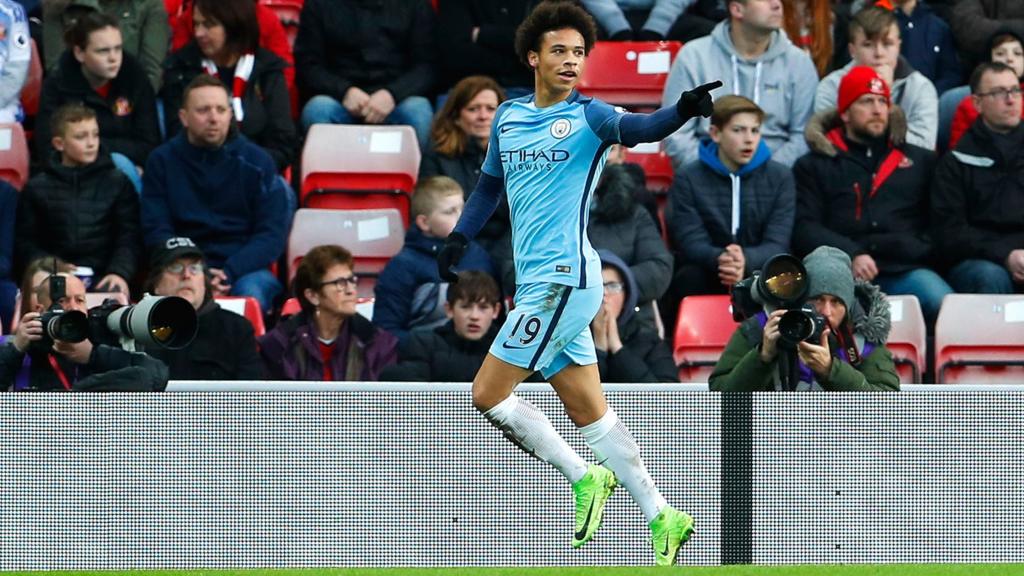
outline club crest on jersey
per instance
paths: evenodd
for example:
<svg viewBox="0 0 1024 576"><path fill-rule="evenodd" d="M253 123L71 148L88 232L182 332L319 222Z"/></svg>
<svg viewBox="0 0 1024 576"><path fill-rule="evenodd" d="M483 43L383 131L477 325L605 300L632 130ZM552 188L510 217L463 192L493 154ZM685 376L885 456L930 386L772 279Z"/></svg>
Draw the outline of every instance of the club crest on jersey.
<svg viewBox="0 0 1024 576"><path fill-rule="evenodd" d="M551 124L550 133L554 138L559 139L565 138L571 132L572 126L570 120L565 118L561 118L556 120Z"/></svg>

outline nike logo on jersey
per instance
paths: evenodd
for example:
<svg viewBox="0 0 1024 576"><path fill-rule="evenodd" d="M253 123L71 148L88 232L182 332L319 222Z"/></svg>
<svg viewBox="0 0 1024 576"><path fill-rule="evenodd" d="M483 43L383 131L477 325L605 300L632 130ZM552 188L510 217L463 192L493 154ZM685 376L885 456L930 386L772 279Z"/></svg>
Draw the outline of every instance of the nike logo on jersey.
<svg viewBox="0 0 1024 576"><path fill-rule="evenodd" d="M500 134L503 134L512 129L512 127L510 126L501 126L499 130Z"/></svg>

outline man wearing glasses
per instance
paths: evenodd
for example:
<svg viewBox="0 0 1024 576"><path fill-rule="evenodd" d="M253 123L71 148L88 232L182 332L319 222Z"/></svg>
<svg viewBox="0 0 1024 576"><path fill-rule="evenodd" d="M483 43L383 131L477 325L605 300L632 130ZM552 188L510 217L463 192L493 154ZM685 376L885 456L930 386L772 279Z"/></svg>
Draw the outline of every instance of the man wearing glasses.
<svg viewBox="0 0 1024 576"><path fill-rule="evenodd" d="M195 339L183 349L173 350L156 347L146 349L147 354L160 359L168 366L171 380L256 380L263 376L252 325L244 317L220 307L214 300L211 282L203 253L192 240L186 237L172 237L159 244L152 254L149 277L146 284L146 292L162 296L179 296L190 302L197 312L198 329Z"/></svg>
<svg viewBox="0 0 1024 576"><path fill-rule="evenodd" d="M1024 180L1024 130L1021 126L1022 96L1018 77L1013 69L1001 62L979 64L972 75L970 82L973 103L980 114L979 118L961 138L954 149L942 159L937 170L932 193L932 218L938 251L950 267L949 282L957 291L973 293L1011 293L1024 291Z"/></svg>

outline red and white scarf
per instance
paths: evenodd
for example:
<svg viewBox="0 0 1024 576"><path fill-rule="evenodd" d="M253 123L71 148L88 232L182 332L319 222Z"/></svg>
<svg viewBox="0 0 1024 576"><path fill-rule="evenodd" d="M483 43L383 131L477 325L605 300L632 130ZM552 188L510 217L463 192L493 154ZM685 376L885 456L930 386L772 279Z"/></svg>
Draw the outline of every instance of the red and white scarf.
<svg viewBox="0 0 1024 576"><path fill-rule="evenodd" d="M255 59L254 54L249 53L241 56L236 64L232 86L232 97L231 102L235 118L238 123L244 120L244 110L242 104L242 98L245 92L247 84L253 70ZM210 59L204 58L202 64L207 74L219 78L219 73L216 64Z"/></svg>

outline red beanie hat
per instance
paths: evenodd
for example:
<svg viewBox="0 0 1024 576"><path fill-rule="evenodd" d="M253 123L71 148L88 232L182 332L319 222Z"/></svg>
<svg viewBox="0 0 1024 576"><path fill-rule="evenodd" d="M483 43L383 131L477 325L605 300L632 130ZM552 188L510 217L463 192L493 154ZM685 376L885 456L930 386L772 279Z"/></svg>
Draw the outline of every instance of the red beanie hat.
<svg viewBox="0 0 1024 576"><path fill-rule="evenodd" d="M842 78L839 86L838 101L837 105L839 114L845 112L851 104L864 94L872 94L883 95L888 102L890 98L890 89L873 68L866 66L855 66Z"/></svg>

